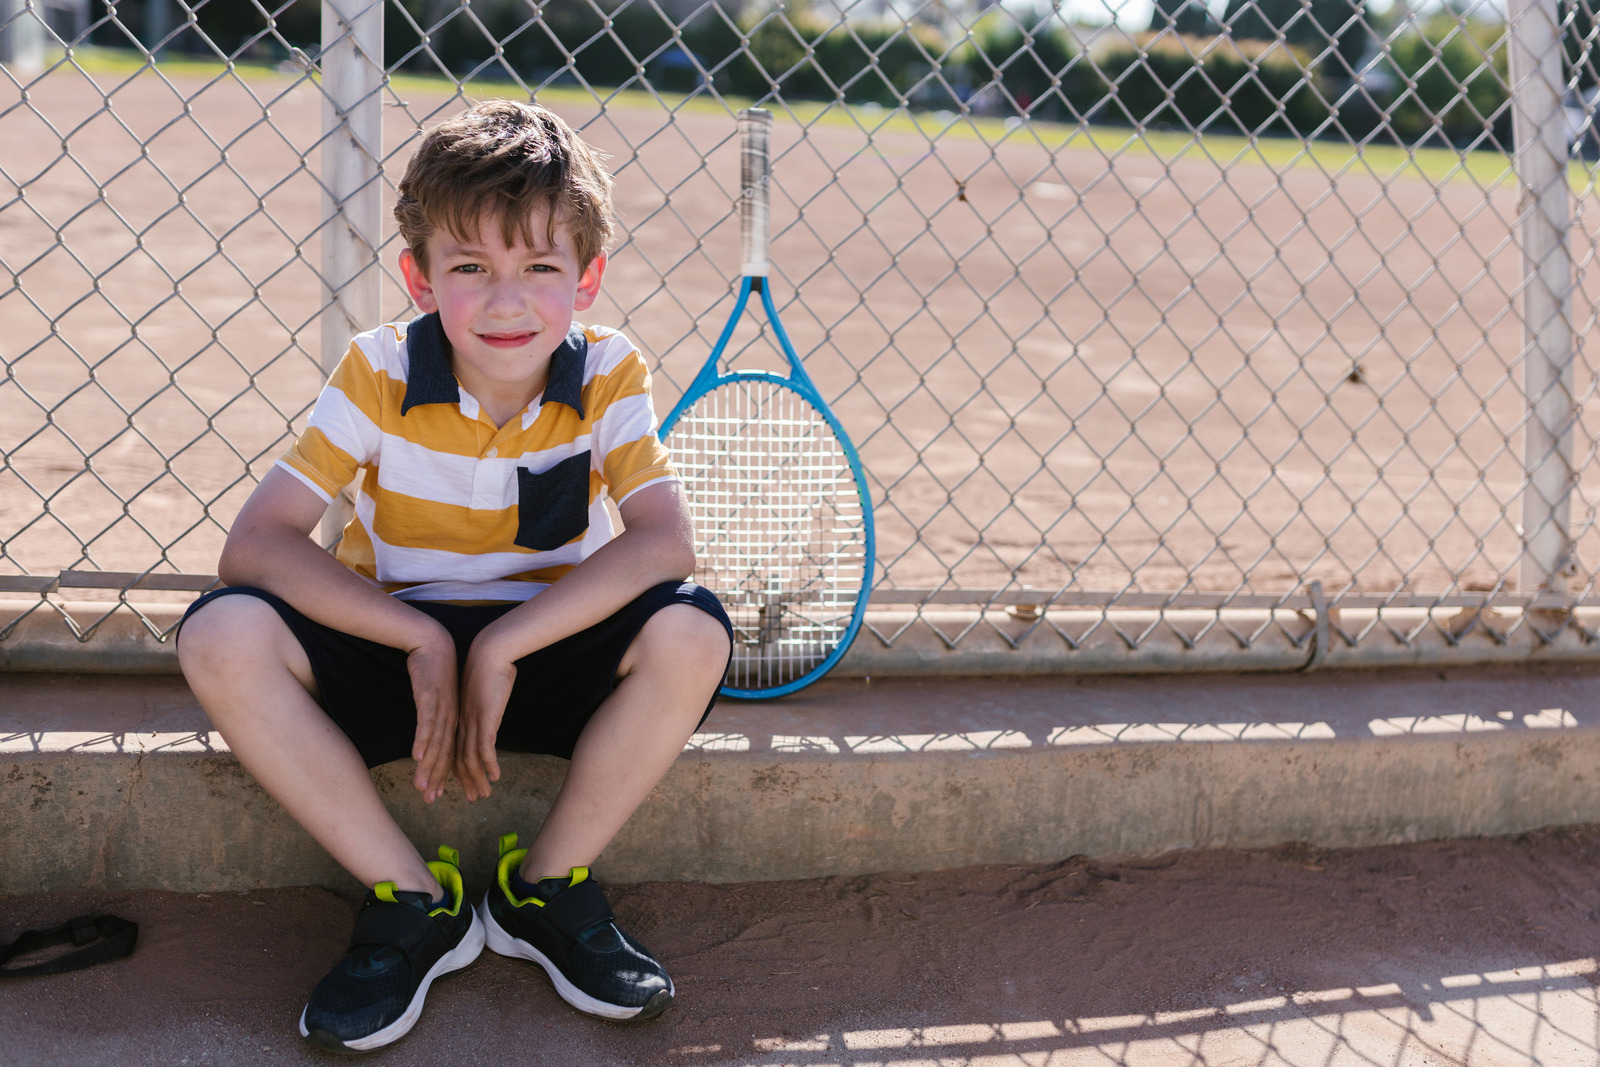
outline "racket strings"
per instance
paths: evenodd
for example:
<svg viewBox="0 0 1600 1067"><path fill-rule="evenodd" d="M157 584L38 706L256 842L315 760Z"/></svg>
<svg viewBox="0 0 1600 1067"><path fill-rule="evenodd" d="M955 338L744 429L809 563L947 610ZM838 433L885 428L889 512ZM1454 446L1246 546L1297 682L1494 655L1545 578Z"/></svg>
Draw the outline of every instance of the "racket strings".
<svg viewBox="0 0 1600 1067"><path fill-rule="evenodd" d="M735 628L735 649L726 681L737 688L770 688L800 678L820 664L839 645L850 625L866 574L866 516L849 461L835 433L819 412L799 394L777 383L743 380L723 383L691 406L672 430L668 442L673 461L685 483L698 540L696 580L721 597Z"/></svg>

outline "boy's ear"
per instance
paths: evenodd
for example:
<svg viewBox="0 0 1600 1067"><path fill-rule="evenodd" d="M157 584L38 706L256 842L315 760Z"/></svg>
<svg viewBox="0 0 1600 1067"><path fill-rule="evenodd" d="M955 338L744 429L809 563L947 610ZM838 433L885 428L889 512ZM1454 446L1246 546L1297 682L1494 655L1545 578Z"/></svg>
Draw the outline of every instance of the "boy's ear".
<svg viewBox="0 0 1600 1067"><path fill-rule="evenodd" d="M600 293L603 275L608 262L605 252L595 257L581 275L574 297L574 310L580 312L586 311L594 304Z"/></svg>
<svg viewBox="0 0 1600 1067"><path fill-rule="evenodd" d="M406 248L399 253L399 264L409 294L413 302L423 314L435 312L440 308L432 287L420 265L410 249Z"/></svg>

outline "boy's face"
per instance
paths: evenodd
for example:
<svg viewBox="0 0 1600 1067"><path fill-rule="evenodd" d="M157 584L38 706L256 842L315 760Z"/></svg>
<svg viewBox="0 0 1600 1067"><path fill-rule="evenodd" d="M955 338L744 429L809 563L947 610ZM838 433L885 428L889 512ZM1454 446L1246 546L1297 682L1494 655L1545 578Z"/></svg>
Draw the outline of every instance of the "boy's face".
<svg viewBox="0 0 1600 1067"><path fill-rule="evenodd" d="M556 226L553 245L546 246L546 216L540 208L528 227L536 239L531 246L519 236L511 247L504 245L499 226L485 216L474 235L461 235L436 229L429 246L429 269L425 274L408 249L400 254L400 265L413 301L423 313L437 311L452 349L452 368L464 389L482 401L527 393L520 403L531 401L544 387L550 356L564 340L576 313L589 309L598 295L607 258L601 255L588 265L579 264L567 226Z"/></svg>

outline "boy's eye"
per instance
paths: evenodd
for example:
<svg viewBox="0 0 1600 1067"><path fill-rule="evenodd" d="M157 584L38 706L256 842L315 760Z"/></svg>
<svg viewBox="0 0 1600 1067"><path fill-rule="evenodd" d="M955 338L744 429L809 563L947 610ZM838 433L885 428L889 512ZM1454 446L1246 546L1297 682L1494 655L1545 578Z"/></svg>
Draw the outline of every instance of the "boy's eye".
<svg viewBox="0 0 1600 1067"><path fill-rule="evenodd" d="M536 272L555 272L558 268L552 264L538 263L530 266L530 270Z"/></svg>
<svg viewBox="0 0 1600 1067"><path fill-rule="evenodd" d="M482 268L478 264L466 263L452 268L453 272L464 273L475 273L480 272Z"/></svg>

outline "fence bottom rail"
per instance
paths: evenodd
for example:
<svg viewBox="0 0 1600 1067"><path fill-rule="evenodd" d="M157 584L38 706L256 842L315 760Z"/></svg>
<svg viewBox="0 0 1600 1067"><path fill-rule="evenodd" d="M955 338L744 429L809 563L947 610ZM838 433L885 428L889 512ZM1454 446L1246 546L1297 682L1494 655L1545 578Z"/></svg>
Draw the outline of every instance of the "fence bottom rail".
<svg viewBox="0 0 1600 1067"><path fill-rule="evenodd" d="M1052 609L1040 612L941 606L869 610L860 635L832 675L841 678L918 676L1299 671L1350 668L1507 665L1600 660L1600 606L1553 609L1541 606L1329 607L1323 602L1304 608ZM0 598L0 671L171 674L179 671L173 634L186 604Z"/></svg>

